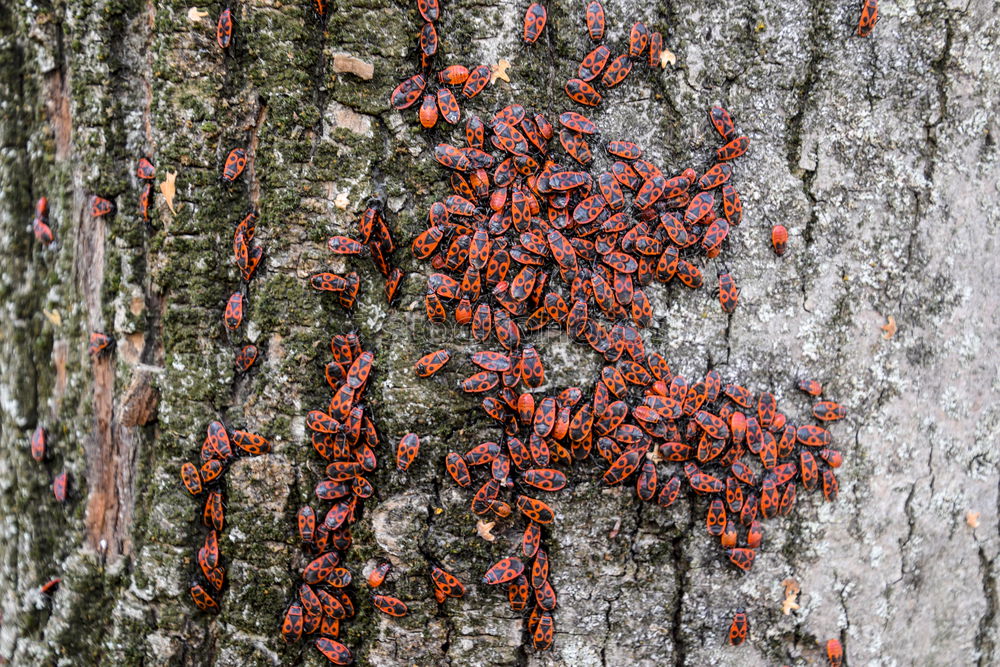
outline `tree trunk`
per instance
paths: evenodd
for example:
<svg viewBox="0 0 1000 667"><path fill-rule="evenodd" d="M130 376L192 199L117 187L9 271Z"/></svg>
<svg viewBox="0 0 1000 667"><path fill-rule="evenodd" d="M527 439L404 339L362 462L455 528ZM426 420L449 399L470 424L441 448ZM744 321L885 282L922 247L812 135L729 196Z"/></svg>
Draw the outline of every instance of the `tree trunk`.
<svg viewBox="0 0 1000 667"><path fill-rule="evenodd" d="M405 248L425 226L428 205L447 193L447 174L431 158L434 145L459 132L419 129L413 109L400 113L387 105L391 88L418 69L414 45L421 21L412 3L336 2L321 25L306 0L234 1L234 44L225 52L215 44L215 22L223 3L203 7L171 0L46 1L0 5L0 296L0 624L0 655L12 664L321 665L322 658L304 642L285 645L279 626L307 558L295 535L294 516L322 475L322 462L309 445L304 417L330 400L323 375L331 335L355 330L377 359L368 398L382 437L379 469L348 555L358 612L341 634L361 665L819 664L827 638L841 639L849 664L996 664L997 655L998 443L997 372L997 197L1000 6L989 1L884 3L873 37L855 37L859 3L797 0L645 3L605 0L610 43L620 50L635 19L662 33L677 65L637 69L590 114L607 139L635 139L664 170L705 169L718 142L704 112L721 102L754 143L735 169L747 216L720 259L742 287L739 307L728 321L706 288L652 287L655 322L645 340L685 376L700 377L709 367L755 391L773 389L790 418L808 418L809 402L794 389L798 377L816 377L850 414L831 429L844 458L838 502L802 492L794 516L767 523L763 549L748 576L733 569L703 528L704 501L686 498L668 509L638 502L629 489L603 487L596 461L575 464L569 489L552 497L558 520L546 537L558 599L554 648L537 654L502 592L478 583L488 566L517 548L519 522L498 520L494 543L478 538L469 494L444 475L444 455L500 436L475 399L457 389L476 344L465 329L427 324L422 304L428 267ZM486 117L513 100L554 117L572 107L561 88L589 49L581 2L549 1L546 33L530 48L519 40L525 3L445 1L438 27L444 64L512 62L509 75L462 108ZM273 453L239 460L225 475L226 526L220 539L227 579L218 616L197 612L188 593L203 532L199 505L179 484L180 463L196 460L207 423L216 419L269 437ZM329 234L351 233L370 196L382 197L406 276L397 305L386 307L381 278L366 261L334 262L324 245ZM233 223L257 206L264 262L249 287L244 328L234 335L221 325L226 298L241 285L231 258ZM590 349L552 335L538 340L551 388L577 383L589 392L600 363ZM362 274L359 303L351 313L307 286L309 274L349 266ZM391 588L412 610L399 620L376 613L361 575L378 558L392 559ZM157 165L155 206L149 224L139 216L135 162L145 154ZM467 584L468 595L437 607L426 574L438 562ZM420 381L410 369L417 357L442 346L455 356L445 373ZM47 196L56 243L44 248L30 234L34 201ZM421 435L422 453L407 474L392 465L395 443L409 430ZM239 145L251 154L245 175L231 186L219 180L225 155ZM728 623L739 606L750 615L750 640L738 649L725 644ZM262 357L246 376L234 372L233 355L247 341L258 345ZM50 453L44 465L32 461L27 443L37 424L48 429ZM118 345L109 357L88 358L88 334L112 333ZM779 259L770 250L770 226L779 221L790 230L789 252ZM797 611L782 614L783 579L801 585ZM60 505L49 490L54 475L70 472L70 497ZM91 194L116 202L114 217L91 217ZM159 189L169 174L177 174L172 208ZM38 591L53 576L63 581L50 597Z"/></svg>

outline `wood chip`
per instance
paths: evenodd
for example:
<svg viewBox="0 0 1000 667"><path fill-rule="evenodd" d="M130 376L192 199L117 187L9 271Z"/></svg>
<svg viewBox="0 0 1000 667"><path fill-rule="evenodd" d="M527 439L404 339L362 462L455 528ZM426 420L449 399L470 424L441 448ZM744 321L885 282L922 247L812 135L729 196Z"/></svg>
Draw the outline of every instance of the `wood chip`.
<svg viewBox="0 0 1000 667"><path fill-rule="evenodd" d="M166 178L160 185L160 190L172 214L176 213L172 202L176 192L175 182L177 174L176 172L166 172Z"/></svg>
<svg viewBox="0 0 1000 667"><path fill-rule="evenodd" d="M55 327L59 327L61 324L61 316L58 310L54 310L50 311L43 309L43 313L47 320Z"/></svg>
<svg viewBox="0 0 1000 667"><path fill-rule="evenodd" d="M512 63L505 59L499 59L497 64L491 66L491 75L490 84L495 83L496 79L501 79L510 84L511 80L507 72Z"/></svg>
<svg viewBox="0 0 1000 667"><path fill-rule="evenodd" d="M352 73L364 80L372 80L374 73L374 65L349 54L341 53L333 55L332 66L333 72L344 73Z"/></svg>
<svg viewBox="0 0 1000 667"><path fill-rule="evenodd" d="M493 542L496 538L491 532L496 523L491 521L478 520L476 526L476 530L479 537L489 542Z"/></svg>
<svg viewBox="0 0 1000 667"><path fill-rule="evenodd" d="M881 327L883 332L882 337L887 340L892 338L896 334L897 330L896 322L893 316L891 315L886 317L888 323Z"/></svg>
<svg viewBox="0 0 1000 667"><path fill-rule="evenodd" d="M189 21L193 22L197 22L206 17L209 16L209 12L200 10L196 7L190 7L187 13L187 17Z"/></svg>
<svg viewBox="0 0 1000 667"><path fill-rule="evenodd" d="M797 581L792 578L788 578L782 581L782 585L784 589L785 598L782 604L782 610L784 615L789 615L791 611L801 609L797 602L797 598L800 591L800 587Z"/></svg>
<svg viewBox="0 0 1000 667"><path fill-rule="evenodd" d="M668 64L672 66L676 65L676 57L674 53L665 47L663 47L661 51L660 58L660 64L661 68L665 68Z"/></svg>
<svg viewBox="0 0 1000 667"><path fill-rule="evenodd" d="M981 513L969 510L966 514L966 522L970 527L975 528L979 527Z"/></svg>
<svg viewBox="0 0 1000 667"><path fill-rule="evenodd" d="M341 193L337 195L334 201L335 206L339 209L343 210L347 209L350 203L349 198L346 193Z"/></svg>

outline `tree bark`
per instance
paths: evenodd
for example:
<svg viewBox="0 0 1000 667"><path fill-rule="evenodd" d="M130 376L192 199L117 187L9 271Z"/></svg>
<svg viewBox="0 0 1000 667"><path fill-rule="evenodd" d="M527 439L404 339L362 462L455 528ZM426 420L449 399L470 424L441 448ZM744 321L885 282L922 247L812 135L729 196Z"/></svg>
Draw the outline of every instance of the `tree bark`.
<svg viewBox="0 0 1000 667"><path fill-rule="evenodd" d="M492 544L477 537L469 497L443 474L443 455L498 436L474 400L457 389L465 361L430 380L417 380L410 367L420 355L444 346L458 359L479 348L465 330L428 325L421 306L428 267L402 248L395 256L407 273L398 306L386 307L379 276L364 262L359 304L351 314L307 287L310 273L337 269L323 243L331 233L352 233L368 198L379 195L400 246L424 229L428 205L447 192L447 178L430 153L451 131L421 132L412 113L391 110L387 94L417 69L415 3L336 2L322 25L306 0L233 2L235 44L225 53L214 42L220 8L167 0L54 1L0 4L0 296L0 655L12 664L321 665L309 646L282 642L279 626L305 560L294 533L294 514L323 473L304 429L304 415L330 400L322 375L330 336L356 329L377 360L369 400L382 436L379 471L347 561L357 578L378 557L394 561L394 593L410 603L411 615L395 620L374 612L358 579L358 615L343 627L360 665L818 664L827 638L841 639L849 664L995 664L997 660L998 443L997 366L997 131L999 7L995 1L884 3L872 38L854 37L859 3L795 0L646 3L606 0L610 42L621 47L635 19L661 32L677 63L657 72L639 68L590 115L608 138L633 139L665 168L704 170L717 143L704 112L722 102L754 144L735 169L747 216L722 258L742 289L739 308L728 321L705 290L658 286L651 291L656 321L645 336L678 373L699 377L709 368L756 391L773 389L790 417L807 418L809 405L794 387L798 377L815 376L851 413L832 433L845 456L838 502L803 493L793 517L768 523L763 549L750 575L736 574L702 526L703 505L688 498L667 510L639 503L629 490L604 488L594 461L576 465L572 487L556 496L557 524L548 537L558 603L554 649L536 654L502 594L476 582L519 538L516 522L498 522ZM521 3L444 2L438 27L444 64L512 62L509 84L499 81L462 109L485 117L513 100L554 117L571 106L561 89L591 45L584 32L582 2L550 1L544 37L530 48L520 43ZM228 581L218 617L197 612L187 594L202 533L199 504L184 491L176 472L197 454L207 424L214 419L270 437L273 453L237 462L226 475L226 527L220 539ZM240 276L230 257L233 225L251 204L261 211L258 238L266 257L249 289L245 326L234 336L222 326L222 311ZM551 388L577 383L589 390L600 363L590 350L553 336L538 339ZM426 573L438 561L468 584L469 594L438 609ZM155 211L148 225L139 216L135 161L150 154L157 168ZM422 453L406 475L390 464L393 445L409 430L422 436ZM29 222L39 196L48 197L56 242L46 249L33 240ZM225 155L239 145L251 154L245 175L231 187L218 180ZM737 649L724 644L729 621L738 606L751 616L750 641ZM49 429L51 453L44 466L31 460L27 442L37 424ZM90 360L86 337L98 329L118 340L112 357ZM263 356L245 377L233 371L234 350L249 340ZM789 227L789 253L777 259L768 244L775 221ZM115 217L93 218L88 201L94 193L117 202ZM59 505L49 489L54 475L71 473L70 499ZM784 579L800 584L799 610L782 614ZM177 175L172 209L158 189L171 172ZM63 580L51 599L38 590L52 576Z"/></svg>

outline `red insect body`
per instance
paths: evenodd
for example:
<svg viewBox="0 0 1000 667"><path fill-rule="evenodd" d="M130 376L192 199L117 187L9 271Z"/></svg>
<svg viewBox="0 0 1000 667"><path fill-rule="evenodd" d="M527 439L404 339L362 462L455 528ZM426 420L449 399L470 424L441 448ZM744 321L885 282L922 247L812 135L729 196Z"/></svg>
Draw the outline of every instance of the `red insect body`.
<svg viewBox="0 0 1000 667"><path fill-rule="evenodd" d="M538 40L545 26L547 18L547 12L545 6L539 3L532 3L528 8L525 15L523 25L523 39L525 43L531 44Z"/></svg>

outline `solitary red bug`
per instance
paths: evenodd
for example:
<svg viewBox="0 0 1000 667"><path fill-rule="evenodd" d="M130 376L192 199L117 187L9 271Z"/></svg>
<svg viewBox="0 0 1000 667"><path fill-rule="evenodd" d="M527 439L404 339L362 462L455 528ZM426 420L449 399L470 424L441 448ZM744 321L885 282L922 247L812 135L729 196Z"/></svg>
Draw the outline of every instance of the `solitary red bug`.
<svg viewBox="0 0 1000 667"><path fill-rule="evenodd" d="M824 499L829 502L833 502L837 497L839 493L839 483L833 471L829 469L824 469L822 472L822 487Z"/></svg>
<svg viewBox="0 0 1000 667"><path fill-rule="evenodd" d="M438 118L438 107L436 99L434 95L427 94L423 96L423 101L418 112L418 119L421 125L426 129L431 129L436 125Z"/></svg>
<svg viewBox="0 0 1000 667"><path fill-rule="evenodd" d="M61 582L61 578L54 578L43 584L40 588L40 593L44 595L52 595L58 588Z"/></svg>
<svg viewBox="0 0 1000 667"><path fill-rule="evenodd" d="M30 450L32 458L37 462L42 462L45 458L47 446L47 434L45 429L40 425L38 425L30 438Z"/></svg>
<svg viewBox="0 0 1000 667"><path fill-rule="evenodd" d="M55 499L60 503L66 501L68 490L68 475L66 472L62 472L55 477L52 488Z"/></svg>
<svg viewBox="0 0 1000 667"><path fill-rule="evenodd" d="M136 174L137 178L141 180L155 180L155 168L147 157L141 157L137 163Z"/></svg>
<svg viewBox="0 0 1000 667"><path fill-rule="evenodd" d="M420 445L419 437L413 433L407 433L400 441L397 450L396 458L398 469L405 472L415 459L418 454Z"/></svg>
<svg viewBox="0 0 1000 667"><path fill-rule="evenodd" d="M582 80L587 82L591 81L602 73L610 57L611 53L610 49L606 46L602 44L597 47L585 56L578 67L578 77Z"/></svg>
<svg viewBox="0 0 1000 667"><path fill-rule="evenodd" d="M339 235L330 237L327 242L327 247L333 254L346 255L355 255L360 254L363 248L362 244L354 239L344 236Z"/></svg>
<svg viewBox="0 0 1000 667"><path fill-rule="evenodd" d="M465 66L459 65L452 65L446 67L438 72L438 80L441 84L448 85L462 85L468 79L469 71Z"/></svg>
<svg viewBox="0 0 1000 667"><path fill-rule="evenodd" d="M630 73L632 68L632 61L630 57L625 55L619 55L608 64L601 81L604 86L610 88L618 85L625 80Z"/></svg>
<svg viewBox="0 0 1000 667"><path fill-rule="evenodd" d="M724 530L726 523L726 513L722 499L715 499L710 504L706 520L707 533L713 536L721 536Z"/></svg>
<svg viewBox="0 0 1000 667"><path fill-rule="evenodd" d="M440 15L440 9L438 0L417 0L418 11L425 21L430 22L437 21Z"/></svg>
<svg viewBox="0 0 1000 667"><path fill-rule="evenodd" d="M253 365L257 358L258 354L257 346L249 344L240 349L241 350L237 353L234 364L236 368L241 372L245 372Z"/></svg>
<svg viewBox="0 0 1000 667"><path fill-rule="evenodd" d="M224 314L223 319L225 325L228 329L233 330L237 329L241 325L243 317L243 312L244 298L241 292L233 293L227 302Z"/></svg>
<svg viewBox="0 0 1000 667"><path fill-rule="evenodd" d="M220 476L224 470L224 465L222 461L213 458L203 463L199 471L203 484L209 484Z"/></svg>
<svg viewBox="0 0 1000 667"><path fill-rule="evenodd" d="M233 431L233 442L243 451L254 456L264 454L270 451L270 444L268 440L258 434L240 430Z"/></svg>
<svg viewBox="0 0 1000 667"><path fill-rule="evenodd" d="M426 86L426 80L423 75L419 73L401 82L392 92L390 96L390 102L393 107L399 110L405 109L411 106L419 100Z"/></svg>
<svg viewBox="0 0 1000 667"><path fill-rule="evenodd" d="M374 567L369 574L367 578L367 582L370 587L375 588L381 586L392 567L390 561L383 561Z"/></svg>
<svg viewBox="0 0 1000 667"><path fill-rule="evenodd" d="M48 224L41 217L35 217L32 223L33 234L37 240L45 245L51 244L54 240L54 235Z"/></svg>
<svg viewBox="0 0 1000 667"><path fill-rule="evenodd" d="M301 638L303 630L303 610L302 605L298 602L293 602L286 611L282 624L282 635L287 643L292 643Z"/></svg>
<svg viewBox="0 0 1000 667"><path fill-rule="evenodd" d="M332 663L338 665L348 665L353 661L353 657L347 646L333 639L326 637L320 637L316 639L314 644L318 651Z"/></svg>
<svg viewBox="0 0 1000 667"><path fill-rule="evenodd" d="M602 39L604 35L606 23L605 18L605 13L602 4L597 0L592 0L587 5L585 14L588 33L591 40L598 41Z"/></svg>
<svg viewBox="0 0 1000 667"><path fill-rule="evenodd" d="M799 442L809 447L826 447L830 445L832 441L832 437L828 431L820 427L811 425L799 426L796 433L796 437Z"/></svg>
<svg viewBox="0 0 1000 667"><path fill-rule="evenodd" d="M446 122L452 125L456 124L460 118L460 109L456 99L452 92L446 88L439 88L437 92L437 104L442 116Z"/></svg>
<svg viewBox="0 0 1000 667"><path fill-rule="evenodd" d="M738 609L734 616L730 626L728 638L731 645L738 646L742 644L746 639L748 633L749 625L746 613L743 609Z"/></svg>
<svg viewBox="0 0 1000 667"><path fill-rule="evenodd" d="M812 413L815 418L822 421L834 421L845 418L848 410L843 406L833 401L820 401L812 406Z"/></svg>
<svg viewBox="0 0 1000 667"><path fill-rule="evenodd" d="M829 465L834 468L838 468L842 465L843 459L841 452L832 449L824 448L819 451L820 457Z"/></svg>
<svg viewBox="0 0 1000 667"><path fill-rule="evenodd" d="M426 22L422 28L418 38L418 44L423 55L429 57L434 55L437 50L439 41L436 30L432 22Z"/></svg>
<svg viewBox="0 0 1000 667"><path fill-rule="evenodd" d="M463 86L462 93L465 98L469 99L473 98L481 92L490 82L492 71L488 65L479 65L471 71Z"/></svg>
<svg viewBox="0 0 1000 667"><path fill-rule="evenodd" d="M712 124L726 142L733 140L737 136L734 122L728 111L720 106L713 106L708 113Z"/></svg>
<svg viewBox="0 0 1000 667"><path fill-rule="evenodd" d="M587 134L593 134L598 131L597 127L592 121L578 113L572 112L564 112L559 117L559 122L565 127L576 132Z"/></svg>
<svg viewBox="0 0 1000 667"><path fill-rule="evenodd" d="M316 558L305 567L302 573L302 577L306 584L315 585L321 583L331 576L333 572L340 560L339 555L335 552L328 552Z"/></svg>
<svg viewBox="0 0 1000 667"><path fill-rule="evenodd" d="M857 28L857 36L862 37L866 37L871 34L875 25L879 19L878 8L878 0L864 0Z"/></svg>
<svg viewBox="0 0 1000 667"><path fill-rule="evenodd" d="M554 637L554 622L550 613L541 613L538 617L537 622L532 633L532 642L536 650L543 651L551 647ZM541 608L539 606L536 610Z"/></svg>
<svg viewBox="0 0 1000 667"><path fill-rule="evenodd" d="M586 106L597 106L602 100L601 94L594 89L589 83L580 79L573 78L568 80L565 85L565 92L570 99L579 104Z"/></svg>
<svg viewBox="0 0 1000 667"><path fill-rule="evenodd" d="M181 467L180 472L181 478L184 485L188 492L192 495L197 495L201 493L202 488L200 474L197 468L191 462L185 462Z"/></svg>
<svg viewBox="0 0 1000 667"><path fill-rule="evenodd" d="M203 611L211 611L216 612L220 609L216 602L200 584L194 584L189 589L193 600L198 608Z"/></svg>
<svg viewBox="0 0 1000 667"><path fill-rule="evenodd" d="M221 49L225 49L229 47L231 42L233 26L231 12L229 8L225 8L220 15L217 24L217 42Z"/></svg>
<svg viewBox="0 0 1000 667"><path fill-rule="evenodd" d="M544 502L522 495L517 497L516 503L518 510L528 518L533 521L540 524L548 524L553 522L555 515L551 508Z"/></svg>
<svg viewBox="0 0 1000 667"><path fill-rule="evenodd" d="M521 575L524 571L524 564L519 558L513 557L509 557L499 561L489 568L483 578L483 583L493 585L511 582Z"/></svg>
<svg viewBox="0 0 1000 667"><path fill-rule="evenodd" d="M471 479L467 465L462 456L456 453L452 452L447 455L446 464L447 471L459 486L466 487L471 483Z"/></svg>
<svg viewBox="0 0 1000 667"><path fill-rule="evenodd" d="M749 147L750 142L749 138L745 136L741 136L736 138L717 150L717 159L720 161L726 161L734 159L743 155Z"/></svg>
<svg viewBox="0 0 1000 667"><path fill-rule="evenodd" d="M385 284L385 294L387 303L391 305L396 297L404 275L403 271L398 267L394 267L387 278Z"/></svg>
<svg viewBox="0 0 1000 667"><path fill-rule="evenodd" d="M539 3L532 3L528 8L525 15L523 25L523 39L525 43L532 44L540 37L546 23L547 15L546 8Z"/></svg>
<svg viewBox="0 0 1000 667"><path fill-rule="evenodd" d="M450 360L450 353L446 350L440 350L427 354L414 364L414 370L419 377L428 377L438 372Z"/></svg>
<svg viewBox="0 0 1000 667"><path fill-rule="evenodd" d="M738 290L734 280L729 272L720 269L718 273L718 281L719 299L722 310L727 313L733 313L737 307L738 301Z"/></svg>
<svg viewBox="0 0 1000 667"><path fill-rule="evenodd" d="M146 183L140 194L139 203L139 211L142 218L147 222L150 218L150 208L152 204L153 196L153 183Z"/></svg>
<svg viewBox="0 0 1000 667"><path fill-rule="evenodd" d="M782 225L779 224L772 227L771 238L773 250L778 256L782 256L786 252L788 237L788 230Z"/></svg>
<svg viewBox="0 0 1000 667"><path fill-rule="evenodd" d="M310 283L314 290L320 291L342 292L348 288L348 282L346 278L332 273L325 272L316 274L310 277Z"/></svg>
<svg viewBox="0 0 1000 667"><path fill-rule="evenodd" d="M797 382L797 388L802 391L812 396L819 396L822 392L823 388L821 383L815 380L807 379L802 379Z"/></svg>
<svg viewBox="0 0 1000 667"><path fill-rule="evenodd" d="M830 667L842 667L843 661L843 649L839 640L835 639L829 639L826 644L826 651L828 660Z"/></svg>
<svg viewBox="0 0 1000 667"><path fill-rule="evenodd" d="M661 60L663 52L663 38L661 33L657 31L650 34L648 52L648 63L650 67L656 68L666 65Z"/></svg>
<svg viewBox="0 0 1000 667"><path fill-rule="evenodd" d="M734 548L726 552L731 562L742 570L748 572L752 567L756 554L753 549L743 548Z"/></svg>
<svg viewBox="0 0 1000 667"><path fill-rule="evenodd" d="M222 176L222 180L229 182L235 181L242 173L246 165L247 159L246 151L242 148L235 148L231 150L226 159Z"/></svg>
<svg viewBox="0 0 1000 667"><path fill-rule="evenodd" d="M104 198L97 196L93 196L91 200L91 212L93 217L99 217L107 215L113 212L114 206L112 202Z"/></svg>
<svg viewBox="0 0 1000 667"><path fill-rule="evenodd" d="M539 468L523 471L522 480L527 485L543 490L550 491L557 491L565 487L567 482L565 474L558 470L547 468Z"/></svg>
<svg viewBox="0 0 1000 667"><path fill-rule="evenodd" d="M439 567L432 567L431 578L436 588L442 591L446 596L457 598L464 596L465 588L458 578Z"/></svg>
<svg viewBox="0 0 1000 667"><path fill-rule="evenodd" d="M401 617L408 614L408 608L406 604L397 598L389 595L375 595L372 599L373 605L381 612L394 617Z"/></svg>
<svg viewBox="0 0 1000 667"><path fill-rule="evenodd" d="M224 523L224 511L222 501L222 494L218 491L210 491L206 500L202 518L203 524L208 527L213 527L218 531L222 530Z"/></svg>

